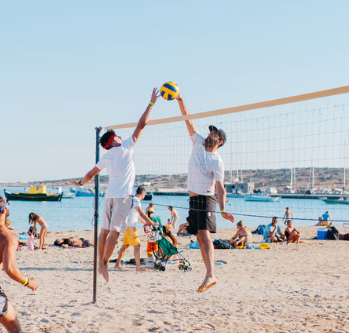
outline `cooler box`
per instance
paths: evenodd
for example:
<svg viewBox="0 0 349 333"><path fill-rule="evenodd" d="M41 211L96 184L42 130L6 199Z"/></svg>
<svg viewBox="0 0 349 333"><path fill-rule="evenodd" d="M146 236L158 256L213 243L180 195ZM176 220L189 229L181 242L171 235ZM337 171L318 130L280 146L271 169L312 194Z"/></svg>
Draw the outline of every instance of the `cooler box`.
<svg viewBox="0 0 349 333"><path fill-rule="evenodd" d="M317 239L320 240L325 240L327 237L328 229L318 229L317 232Z"/></svg>

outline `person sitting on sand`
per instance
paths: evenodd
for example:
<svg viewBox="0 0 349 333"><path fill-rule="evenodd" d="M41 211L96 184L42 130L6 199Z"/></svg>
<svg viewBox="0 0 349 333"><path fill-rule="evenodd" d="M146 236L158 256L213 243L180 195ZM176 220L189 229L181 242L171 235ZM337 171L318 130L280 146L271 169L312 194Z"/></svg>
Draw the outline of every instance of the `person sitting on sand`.
<svg viewBox="0 0 349 333"><path fill-rule="evenodd" d="M301 236L301 234L299 230L294 227L293 228L293 224L292 220L288 220L287 223L287 227L285 230L285 236L287 240L287 244L292 243L298 243Z"/></svg>
<svg viewBox="0 0 349 333"><path fill-rule="evenodd" d="M145 269L141 267L140 260L140 246L141 246L138 234L136 227L137 222L150 225L158 225L151 220L150 220L148 216L142 211L141 206L141 201L145 198L146 192L144 187L141 186L137 188L136 195L132 199L132 208L129 215L128 226L125 232L123 240L123 244L120 250L119 250L117 262L115 266L116 269L124 269L125 267L121 265L121 261L126 252L127 248L130 246L134 246L134 253L136 264L136 271L142 271Z"/></svg>
<svg viewBox="0 0 349 333"><path fill-rule="evenodd" d="M71 238L64 238L56 239L54 243L54 245L64 247L62 248L74 247L78 247L82 248L92 246L94 246L93 243L88 240L83 239L85 238L69 237Z"/></svg>
<svg viewBox="0 0 349 333"><path fill-rule="evenodd" d="M246 246L246 248L252 248L253 246L252 241L252 234L250 230L243 224L242 220L237 223L237 229L238 229L236 233L230 240L230 245L235 246L233 247L242 246Z"/></svg>
<svg viewBox="0 0 349 333"><path fill-rule="evenodd" d="M322 216L317 220L319 220L318 224L315 225L318 226L328 226L329 224L329 220L332 223L333 222L331 216L329 215L329 211L326 211Z"/></svg>
<svg viewBox="0 0 349 333"><path fill-rule="evenodd" d="M186 223L180 224L177 232L177 236L185 236L189 235L187 228L189 227L189 215L186 219Z"/></svg>
<svg viewBox="0 0 349 333"><path fill-rule="evenodd" d="M44 219L40 216L32 212L32 213L29 214L29 224L34 223L32 233L34 236L36 228L36 223L38 223L39 224L41 228L39 237L40 241L39 248L37 249L42 250L43 248L45 243L47 231L48 231L48 225Z"/></svg>
<svg viewBox="0 0 349 333"><path fill-rule="evenodd" d="M281 229L279 225L277 225L278 221L278 217L274 216L271 223L267 225L264 231L263 237L264 241L269 243L274 242L278 242L286 239L284 235L281 231Z"/></svg>

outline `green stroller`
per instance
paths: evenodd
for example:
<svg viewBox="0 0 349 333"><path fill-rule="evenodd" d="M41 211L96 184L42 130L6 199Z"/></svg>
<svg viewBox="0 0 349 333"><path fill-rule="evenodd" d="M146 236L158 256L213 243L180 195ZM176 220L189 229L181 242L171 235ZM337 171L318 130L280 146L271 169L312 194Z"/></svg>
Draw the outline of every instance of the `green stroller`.
<svg viewBox="0 0 349 333"><path fill-rule="evenodd" d="M154 251L155 261L154 268L159 270L161 271L165 271L168 261L173 255L177 255L178 258L182 260L182 262L179 266L179 270L183 270L184 272L193 270L192 269L192 268L189 261L186 259L184 257L181 253L183 251L180 251L164 237L163 238L162 234L157 242L158 246L158 251Z"/></svg>

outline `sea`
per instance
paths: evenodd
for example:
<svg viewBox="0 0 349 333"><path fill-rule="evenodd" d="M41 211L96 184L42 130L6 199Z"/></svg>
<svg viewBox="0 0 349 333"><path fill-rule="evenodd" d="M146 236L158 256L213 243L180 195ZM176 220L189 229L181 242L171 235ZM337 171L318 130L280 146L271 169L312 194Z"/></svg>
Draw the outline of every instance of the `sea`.
<svg viewBox="0 0 349 333"><path fill-rule="evenodd" d="M235 218L235 222L242 220L245 225L254 230L258 225L270 223L273 216L279 217L281 222L287 206L292 211L294 219L294 225L300 227L313 226L317 223L318 217L327 211L329 211L334 223L340 225L349 221L349 205L328 204L318 199L281 199L276 202L245 202L243 198L230 198L226 205L226 211L231 212ZM73 199L64 199L60 202L37 202L15 201L10 201L10 219L14 228L18 232L27 231L29 227L28 215L33 212L43 217L47 222L49 226L49 231L94 230L94 197L76 197ZM155 215L161 218L162 223L166 224L168 219L170 219L170 212L167 207L170 205L176 208L179 215L179 219L178 224L184 223L188 214L188 196L153 196L153 200ZM218 212L217 216L217 228L236 228L236 223L224 220ZM104 203L104 199L102 196L99 200L99 228L102 223L102 214ZM9 187L5 188L10 192L24 192L24 187ZM144 212L149 203L149 201L142 201L142 208ZM4 196L4 187L0 187L0 195ZM216 211L219 211L218 203ZM142 228L141 223L138 229Z"/></svg>

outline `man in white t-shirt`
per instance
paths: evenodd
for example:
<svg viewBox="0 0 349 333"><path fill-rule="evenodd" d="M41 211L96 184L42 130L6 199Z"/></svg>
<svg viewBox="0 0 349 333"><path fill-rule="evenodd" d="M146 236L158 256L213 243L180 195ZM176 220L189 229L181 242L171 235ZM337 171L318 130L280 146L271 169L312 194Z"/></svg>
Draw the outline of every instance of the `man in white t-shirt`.
<svg viewBox="0 0 349 333"><path fill-rule="evenodd" d="M144 225L146 224L151 225L158 225L155 223L142 211L141 205L141 201L145 198L146 192L145 187L139 186L136 191L136 195L132 199L132 208L129 215L128 224L127 228L124 234L123 243L122 247L119 251L117 262L115 266L116 269L124 269L124 266L121 266L121 261L126 251L129 246L133 246L136 265L136 270L139 271L145 270L140 267L140 242L136 226L138 221L139 222Z"/></svg>
<svg viewBox="0 0 349 333"><path fill-rule="evenodd" d="M234 217L225 211L225 206L226 192L224 186L224 164L217 151L219 147L223 146L226 141L226 135L223 130L219 130L213 125L209 126L209 133L206 139L198 133L192 120L185 121L193 145L192 152L189 162L188 169L188 180L187 187L190 195L189 214L189 226L187 229L189 233L196 234L202 255L206 268L206 275L204 281L199 287L197 291L202 293L217 283L217 279L214 273L214 249L210 234L216 232L216 223L215 214L216 200L214 194L215 186L216 188L221 216L226 219L234 223ZM180 94L177 97L182 115L188 115L190 114L186 107Z"/></svg>
<svg viewBox="0 0 349 333"><path fill-rule="evenodd" d="M136 128L132 136L126 140L123 141L121 137L116 135L114 131L107 131L101 138L100 142L102 147L108 151L100 160L93 169L88 172L80 181L70 180L72 184L83 186L102 170L106 168L109 176L109 180L105 200L103 214L103 221L98 243L99 265L98 271L108 283L109 277L107 267L120 233L120 231L125 230L132 204L132 190L135 179L135 170L133 158L134 147L148 121L153 106L160 95L158 90L154 88L152 93L151 100L145 111L140 119Z"/></svg>

